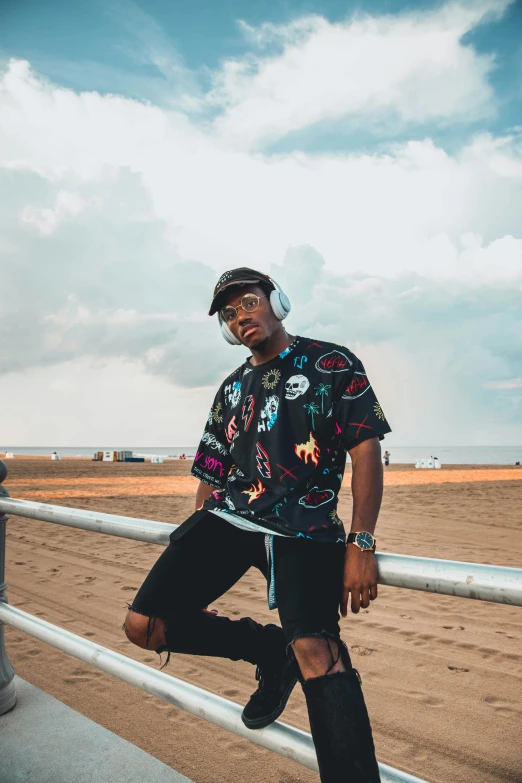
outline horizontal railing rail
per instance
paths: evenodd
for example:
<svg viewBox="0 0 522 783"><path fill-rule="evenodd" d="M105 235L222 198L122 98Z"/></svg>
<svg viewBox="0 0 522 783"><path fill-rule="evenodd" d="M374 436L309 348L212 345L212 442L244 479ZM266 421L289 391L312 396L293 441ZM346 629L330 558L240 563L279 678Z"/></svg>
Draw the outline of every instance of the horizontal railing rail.
<svg viewBox="0 0 522 783"><path fill-rule="evenodd" d="M317 771L317 761L312 739L308 733L277 721L259 732L247 729L241 721L241 706L159 671L8 605L5 598L3 578L5 523L9 514L130 539L163 545L168 545L170 533L179 526L155 521L10 498L0 485L0 612L0 715L2 704L2 683L9 685L13 675L3 647L2 624L7 623L83 661L255 743ZM380 552L376 554L380 584L513 605L522 606L522 569L419 557ZM427 783L419 778L379 762L382 783ZM0 461L0 484L5 476L5 466Z"/></svg>
<svg viewBox="0 0 522 783"><path fill-rule="evenodd" d="M319 770L311 734L280 722L275 722L266 728L254 731L245 727L241 719L242 708L235 703L157 670L114 651L92 642L14 607L0 604L0 620L91 665L195 715L231 732L294 761L312 770ZM379 763L382 783L427 783L417 777L393 768L383 763Z"/></svg>
<svg viewBox="0 0 522 783"><path fill-rule="evenodd" d="M379 584L499 603L522 606L522 569L474 563L413 556L392 553L376 552L378 566ZM164 545L168 545L170 533L179 526L150 520L135 518L10 498L0 498L0 513L10 514L120 537Z"/></svg>

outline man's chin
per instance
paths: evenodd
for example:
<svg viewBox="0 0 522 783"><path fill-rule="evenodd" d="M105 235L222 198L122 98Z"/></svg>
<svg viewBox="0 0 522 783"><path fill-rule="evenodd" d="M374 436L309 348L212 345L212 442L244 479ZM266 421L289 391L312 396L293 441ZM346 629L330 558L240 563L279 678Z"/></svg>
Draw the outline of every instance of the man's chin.
<svg viewBox="0 0 522 783"><path fill-rule="evenodd" d="M268 337L257 337L257 336L250 341L246 342L243 344L251 350L256 350L261 351L265 348L268 341Z"/></svg>

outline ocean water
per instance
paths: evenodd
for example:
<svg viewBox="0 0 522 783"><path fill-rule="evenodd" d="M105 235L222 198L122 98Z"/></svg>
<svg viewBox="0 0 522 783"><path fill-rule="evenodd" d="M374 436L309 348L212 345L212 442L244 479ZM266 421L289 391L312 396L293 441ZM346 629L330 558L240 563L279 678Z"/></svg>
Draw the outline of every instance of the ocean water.
<svg viewBox="0 0 522 783"><path fill-rule="evenodd" d="M414 464L417 459L433 457L438 457L442 465L447 464L471 464L514 465L517 461L522 463L522 446L452 446L444 447L427 445L425 446L400 446L388 447L391 454L391 463L397 463ZM55 449L62 457L72 457L77 456L92 457L94 452L107 450L116 451L128 450L133 452L135 456L165 456L177 457L183 453L189 458L194 457L196 450L196 446L125 446L117 445L65 447L47 446L11 446L0 444L0 458L7 452L39 456L50 456ZM383 442L382 446L383 452L386 446Z"/></svg>

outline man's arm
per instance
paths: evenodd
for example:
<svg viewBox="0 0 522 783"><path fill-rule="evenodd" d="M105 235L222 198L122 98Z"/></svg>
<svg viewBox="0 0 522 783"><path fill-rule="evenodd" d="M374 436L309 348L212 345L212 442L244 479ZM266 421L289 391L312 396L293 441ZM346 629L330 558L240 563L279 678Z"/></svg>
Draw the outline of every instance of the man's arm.
<svg viewBox="0 0 522 783"><path fill-rule="evenodd" d="M205 483L201 481L200 482L197 489L196 496L196 510L200 510L202 508L203 504L211 495L214 490L214 488Z"/></svg>
<svg viewBox="0 0 522 783"><path fill-rule="evenodd" d="M382 499L383 487L383 471L379 438L375 437L366 440L349 450L352 463L352 485L353 507L351 532L367 531L373 534L375 528ZM341 607L341 613L345 618L347 611L349 594L351 594L351 611L355 613L359 612L360 607L368 608L370 600L377 598L377 563L372 551L362 551L354 544L348 544L346 549Z"/></svg>

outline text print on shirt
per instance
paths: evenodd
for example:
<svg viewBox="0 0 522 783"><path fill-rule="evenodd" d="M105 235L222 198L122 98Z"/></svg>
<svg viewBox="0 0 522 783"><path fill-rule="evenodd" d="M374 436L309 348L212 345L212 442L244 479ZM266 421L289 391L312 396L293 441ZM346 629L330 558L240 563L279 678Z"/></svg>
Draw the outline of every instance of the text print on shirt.
<svg viewBox="0 0 522 783"><path fill-rule="evenodd" d="M351 360L342 352L340 351L333 350L319 358L316 363L316 369L325 373L333 373L342 372L348 369L352 364Z"/></svg>

